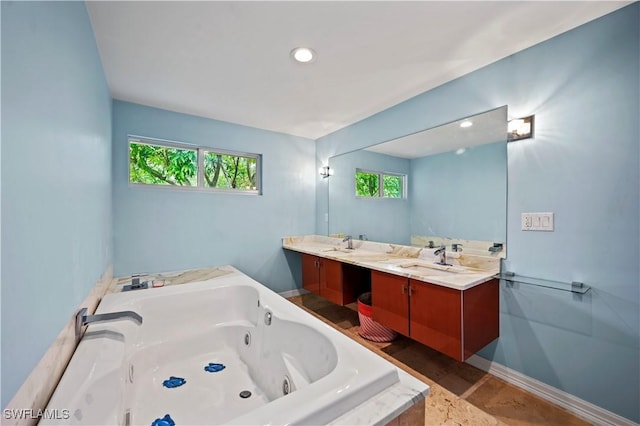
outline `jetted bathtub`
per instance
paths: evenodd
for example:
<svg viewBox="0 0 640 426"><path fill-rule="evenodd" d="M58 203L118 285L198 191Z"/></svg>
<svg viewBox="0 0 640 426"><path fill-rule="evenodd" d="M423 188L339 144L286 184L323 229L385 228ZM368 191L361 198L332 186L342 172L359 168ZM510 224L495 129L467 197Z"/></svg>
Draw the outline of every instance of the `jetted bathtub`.
<svg viewBox="0 0 640 426"><path fill-rule="evenodd" d="M55 421L47 420L39 424L148 425L168 414L177 425L208 424L325 424L333 421L366 401L398 383L399 375L397 368L244 274L236 272L205 281L106 295L95 313L134 311L143 317L142 325L127 319L89 325L48 405L49 409L68 409L69 419Z"/></svg>

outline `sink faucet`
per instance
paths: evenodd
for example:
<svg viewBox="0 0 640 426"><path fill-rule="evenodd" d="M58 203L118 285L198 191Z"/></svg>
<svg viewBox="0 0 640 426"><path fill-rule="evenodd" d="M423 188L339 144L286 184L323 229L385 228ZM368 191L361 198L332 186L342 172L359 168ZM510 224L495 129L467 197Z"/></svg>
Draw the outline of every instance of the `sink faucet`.
<svg viewBox="0 0 640 426"><path fill-rule="evenodd" d="M434 255L440 256L440 258L439 262L434 262L437 264L447 266L451 266L451 264L446 263L446 245L442 245L434 251Z"/></svg>
<svg viewBox="0 0 640 426"><path fill-rule="evenodd" d="M347 249L353 249L353 244L352 237L351 235L347 235L343 240L343 242L347 242Z"/></svg>
<svg viewBox="0 0 640 426"><path fill-rule="evenodd" d="M134 321L139 325L141 325L143 321L142 316L132 311L121 311L102 314L91 315L87 315L87 308L81 308L76 315L76 325L75 329L76 335L76 340L79 341L82 327L91 323L98 322L104 322L125 319L130 319Z"/></svg>

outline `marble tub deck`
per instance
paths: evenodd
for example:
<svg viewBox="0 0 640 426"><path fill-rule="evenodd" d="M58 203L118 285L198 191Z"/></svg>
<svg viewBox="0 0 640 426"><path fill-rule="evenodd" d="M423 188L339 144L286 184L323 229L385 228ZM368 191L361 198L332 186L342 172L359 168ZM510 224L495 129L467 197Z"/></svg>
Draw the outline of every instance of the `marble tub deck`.
<svg viewBox="0 0 640 426"><path fill-rule="evenodd" d="M424 421L410 421L411 426L424 424L426 426L447 424L480 426L489 425L586 425L590 424L559 407L503 381L466 363L458 362L423 345L402 336L390 343L375 343L364 339L358 335L358 318L356 304L345 306L339 306L312 294L288 298L290 302L294 303L345 334L430 386L430 393L425 401Z"/></svg>

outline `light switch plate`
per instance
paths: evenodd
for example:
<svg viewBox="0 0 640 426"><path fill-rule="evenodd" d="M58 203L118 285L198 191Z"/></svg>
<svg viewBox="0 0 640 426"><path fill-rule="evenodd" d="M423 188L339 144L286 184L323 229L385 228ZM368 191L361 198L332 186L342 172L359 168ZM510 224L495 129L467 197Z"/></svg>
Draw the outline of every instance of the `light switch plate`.
<svg viewBox="0 0 640 426"><path fill-rule="evenodd" d="M539 213L521 213L521 229L527 231L545 231L550 232L554 231L554 216L553 212L543 212Z"/></svg>

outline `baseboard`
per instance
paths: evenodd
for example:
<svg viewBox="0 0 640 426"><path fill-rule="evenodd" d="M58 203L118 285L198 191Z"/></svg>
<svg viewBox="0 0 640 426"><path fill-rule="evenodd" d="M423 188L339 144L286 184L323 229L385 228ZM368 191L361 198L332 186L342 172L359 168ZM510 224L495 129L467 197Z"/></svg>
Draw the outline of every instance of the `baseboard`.
<svg viewBox="0 0 640 426"><path fill-rule="evenodd" d="M495 362L488 360L477 355L472 355L466 362L505 381L521 388L533 394L551 402L567 410L593 424L623 426L639 426L639 424L563 391Z"/></svg>
<svg viewBox="0 0 640 426"><path fill-rule="evenodd" d="M277 293L282 297L286 298L303 295L308 293L310 292L304 289L295 289L287 291Z"/></svg>

